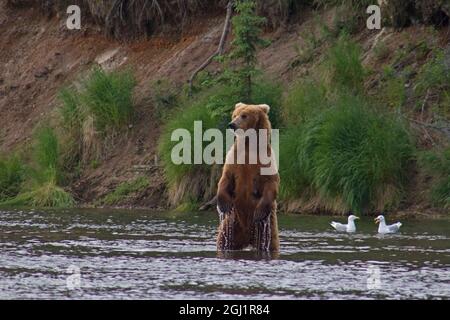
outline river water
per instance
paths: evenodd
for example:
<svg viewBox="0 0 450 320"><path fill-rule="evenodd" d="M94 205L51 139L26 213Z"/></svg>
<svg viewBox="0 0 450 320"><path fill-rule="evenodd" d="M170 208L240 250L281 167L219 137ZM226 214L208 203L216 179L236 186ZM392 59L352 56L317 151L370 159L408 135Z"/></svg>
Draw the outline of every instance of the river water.
<svg viewBox="0 0 450 320"><path fill-rule="evenodd" d="M414 219L404 220L400 234L379 236L372 218L364 217L357 222L358 231L351 235L334 232L329 225L330 220L344 220L338 217L293 215L279 215L281 250L278 256L261 256L252 251L233 252L225 256L217 256L215 249L215 236L218 218L214 213L193 213L189 214L118 210L20 211L0 211L0 299L246 299L450 299L450 218L420 220Z"/></svg>

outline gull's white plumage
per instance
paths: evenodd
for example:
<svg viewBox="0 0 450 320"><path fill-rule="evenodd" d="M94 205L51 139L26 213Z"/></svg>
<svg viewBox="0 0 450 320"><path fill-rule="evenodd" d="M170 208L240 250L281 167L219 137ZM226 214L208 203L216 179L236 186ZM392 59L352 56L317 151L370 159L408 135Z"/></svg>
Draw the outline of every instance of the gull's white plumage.
<svg viewBox="0 0 450 320"><path fill-rule="evenodd" d="M353 215L350 215L348 218L348 223L346 224L344 224L333 221L330 224L335 230L343 232L355 232L356 230L356 226L354 222L355 219L359 219L359 218Z"/></svg>
<svg viewBox="0 0 450 320"><path fill-rule="evenodd" d="M389 233L393 233L398 232L400 228L403 225L399 222L390 225L386 225L385 219L383 215L379 215L376 219L375 217L376 224L377 223L379 222L378 233L384 234Z"/></svg>

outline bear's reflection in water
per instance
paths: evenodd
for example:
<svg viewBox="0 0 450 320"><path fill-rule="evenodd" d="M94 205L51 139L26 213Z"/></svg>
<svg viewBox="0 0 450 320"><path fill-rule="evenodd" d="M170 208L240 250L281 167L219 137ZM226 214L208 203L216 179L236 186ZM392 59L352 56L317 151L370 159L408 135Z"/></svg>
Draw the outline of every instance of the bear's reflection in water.
<svg viewBox="0 0 450 320"><path fill-rule="evenodd" d="M274 260L279 258L279 251L271 251L249 250L223 250L221 251L217 251L217 258L223 259L238 260Z"/></svg>

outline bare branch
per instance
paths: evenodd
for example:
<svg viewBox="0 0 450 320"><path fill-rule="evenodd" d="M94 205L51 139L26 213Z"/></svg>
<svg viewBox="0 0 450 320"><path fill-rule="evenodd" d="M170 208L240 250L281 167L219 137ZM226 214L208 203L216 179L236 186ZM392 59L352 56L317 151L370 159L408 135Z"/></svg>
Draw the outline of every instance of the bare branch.
<svg viewBox="0 0 450 320"><path fill-rule="evenodd" d="M432 129L438 131L439 131L445 135L449 140L450 138L450 126L438 126L428 123L427 123L403 116L405 119L418 125L423 127Z"/></svg>
<svg viewBox="0 0 450 320"><path fill-rule="evenodd" d="M193 73L188 81L189 85L189 96L192 96L192 89L194 80L198 73L206 68L213 60L217 56L222 55L224 50L225 44L229 30L233 6L233 1L229 1L227 5L227 11L223 29L220 41L217 50L200 65Z"/></svg>

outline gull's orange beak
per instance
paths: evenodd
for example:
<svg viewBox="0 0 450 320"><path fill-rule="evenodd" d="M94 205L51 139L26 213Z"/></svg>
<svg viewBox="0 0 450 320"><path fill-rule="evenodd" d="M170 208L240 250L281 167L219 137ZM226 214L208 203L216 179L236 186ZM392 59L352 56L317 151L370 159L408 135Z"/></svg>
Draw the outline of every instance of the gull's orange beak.
<svg viewBox="0 0 450 320"><path fill-rule="evenodd" d="M376 225L378 223L381 221L377 218L374 219Z"/></svg>

